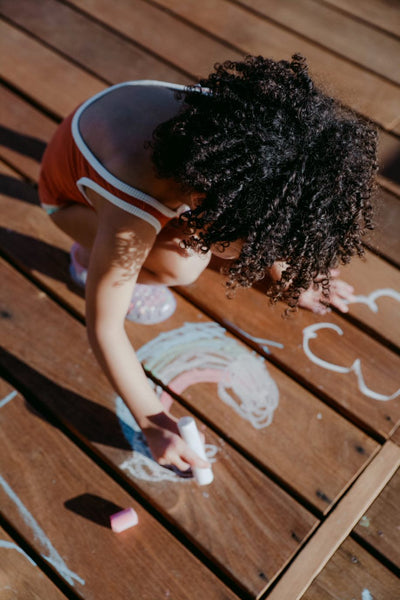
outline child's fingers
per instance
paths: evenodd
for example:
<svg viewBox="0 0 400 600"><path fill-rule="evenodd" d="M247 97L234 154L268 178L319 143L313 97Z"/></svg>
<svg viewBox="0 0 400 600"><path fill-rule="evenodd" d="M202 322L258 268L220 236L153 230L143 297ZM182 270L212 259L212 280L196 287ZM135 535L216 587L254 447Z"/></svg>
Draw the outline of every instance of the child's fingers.
<svg viewBox="0 0 400 600"><path fill-rule="evenodd" d="M349 309L346 301L339 297L340 296L334 295L330 300L331 305L338 309L340 311L344 313L348 313Z"/></svg>
<svg viewBox="0 0 400 600"><path fill-rule="evenodd" d="M334 294L341 296L341 297L349 300L353 300L354 298L353 291L354 293L354 287L347 283L341 280L336 280L332 286L332 290Z"/></svg>
<svg viewBox="0 0 400 600"><path fill-rule="evenodd" d="M185 450L184 454L181 454L181 459L182 459L191 467L204 468L208 468L210 467L210 463L199 456L193 451L188 447Z"/></svg>

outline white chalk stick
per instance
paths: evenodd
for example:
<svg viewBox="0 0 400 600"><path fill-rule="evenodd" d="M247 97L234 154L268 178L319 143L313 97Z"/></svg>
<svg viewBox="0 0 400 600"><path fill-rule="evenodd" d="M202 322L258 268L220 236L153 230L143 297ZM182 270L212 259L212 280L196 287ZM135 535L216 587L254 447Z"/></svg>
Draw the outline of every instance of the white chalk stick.
<svg viewBox="0 0 400 600"><path fill-rule="evenodd" d="M178 427L182 438L193 451L201 458L208 461L205 451L195 420L191 416L181 417L178 423ZM196 467L192 468L195 479L199 485L209 485L213 480L213 473L211 468L199 468Z"/></svg>
<svg viewBox="0 0 400 600"><path fill-rule="evenodd" d="M114 532L118 533L123 531L138 524L138 516L136 512L133 508L128 508L114 514L110 516L111 527Z"/></svg>

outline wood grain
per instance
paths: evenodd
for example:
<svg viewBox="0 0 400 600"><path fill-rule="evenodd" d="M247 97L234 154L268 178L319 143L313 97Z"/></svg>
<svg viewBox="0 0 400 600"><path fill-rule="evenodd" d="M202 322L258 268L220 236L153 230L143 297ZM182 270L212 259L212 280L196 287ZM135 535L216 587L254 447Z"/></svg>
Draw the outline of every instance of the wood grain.
<svg viewBox="0 0 400 600"><path fill-rule="evenodd" d="M398 470L375 501L368 509L359 522L353 531L369 545L373 547L382 555L400 570L400 471Z"/></svg>
<svg viewBox="0 0 400 600"><path fill-rule="evenodd" d="M5 87L0 85L0 127L1 134L0 157L11 164L25 176L36 182L39 176L40 162L47 143L57 127L57 123L48 117Z"/></svg>
<svg viewBox="0 0 400 600"><path fill-rule="evenodd" d="M33 286L24 282L22 277L7 267L2 270L5 289L1 309L11 317L3 320L7 350L17 359L19 367L6 357L3 367L11 370L24 386L34 389L46 406L104 458L146 498L223 570L245 590L255 596L263 592L267 584L275 578L315 527L317 521L308 512L210 430L204 428L207 442L213 445L217 453L214 471L216 484L204 491L192 481L169 482L158 475L156 470L153 477L146 477L144 471L152 473L156 466L143 467L137 439L135 457L123 431L129 430L129 440L138 437L128 425L123 426L117 413L116 396L108 385L87 344L84 327L66 314ZM188 413L176 404L172 412L178 417ZM21 292L24 299L17 308L16 298ZM32 340L28 348L24 351L28 339ZM39 326L40 336L33 334ZM367 448L372 448L370 443L365 439ZM248 557L243 563L243 552ZM28 368L21 367L21 360Z"/></svg>
<svg viewBox="0 0 400 600"><path fill-rule="evenodd" d="M37 565L4 530L0 526L0 590L2 600L14 600L17 598L28 598L31 600L61 600L65 599L64 594L44 574ZM0 393L4 393L3 385Z"/></svg>
<svg viewBox="0 0 400 600"><path fill-rule="evenodd" d="M335 509L318 529L303 551L298 555L282 578L277 584L269 595L267 600L299 600L312 582L349 534L362 515L383 489L400 465L400 448L388 441Z"/></svg>
<svg viewBox="0 0 400 600"><path fill-rule="evenodd" d="M398 595L399 585L398 578L358 544L349 537L345 541L329 561L325 567L301 598L301 600L336 600L340 598L353 598L357 600L368 598L387 600L395 599Z"/></svg>
<svg viewBox="0 0 400 600"><path fill-rule="evenodd" d="M348 265L342 268L341 277L354 286L356 295L360 301L349 305L349 314L362 329L366 329L396 347L400 349L400 271L372 253L367 252L365 260L355 259ZM373 294L378 290L387 290L386 294L392 294L392 296L382 296L373 301ZM370 304L363 304L369 298Z"/></svg>
<svg viewBox="0 0 400 600"><path fill-rule="evenodd" d="M376 205L375 224L375 229L371 235L366 236L365 243L367 245L381 256L391 261L395 266L400 267L400 237L398 234L400 219L400 199L394 194L381 188Z"/></svg>
<svg viewBox="0 0 400 600"><path fill-rule="evenodd" d="M354 62L367 69L396 83L400 83L400 67L398 59L400 52L400 40L370 25L351 18L327 5L310 0L242 0L242 4L257 11L268 19L304 36L309 40Z"/></svg>
<svg viewBox="0 0 400 600"><path fill-rule="evenodd" d="M198 78L210 72L214 63L229 59L233 60L243 58L243 53L233 48L229 42L225 44L204 32L176 18L167 11L161 11L152 3L142 0L129 1L123 0L112 4L106 0L70 0L70 3L131 39L152 53L163 58L192 77Z"/></svg>
<svg viewBox="0 0 400 600"><path fill-rule="evenodd" d="M334 95L344 103L383 126L390 129L399 116L400 88L393 83L384 80L378 76L351 63L347 60L325 50L282 27L277 26L239 6L226 0L204 0L200 3L195 0L153 0L160 6L164 7L195 25L225 41L233 43L236 48L244 53L271 57L276 60L287 59L296 52L302 53L308 60L311 72L317 82L324 86L328 94ZM107 0L84 0L98 6Z"/></svg>
<svg viewBox="0 0 400 600"><path fill-rule="evenodd" d="M2 56L12 57L12 60L3 61L2 76L8 83L27 94L37 103L60 117L65 116L86 98L104 89L105 84L97 78L86 72L82 79L82 72L80 68L54 52L18 29L0 20L0 52ZM67 93L62 92L67 89Z"/></svg>
<svg viewBox="0 0 400 600"><path fill-rule="evenodd" d="M351 3L346 0L323 0L324 3L340 9L347 14L354 16L377 27L379 27L399 37L400 25L400 9L398 3L391 0L370 0L366 2L363 0L352 0Z"/></svg>
<svg viewBox="0 0 400 600"><path fill-rule="evenodd" d="M391 438L393 442L400 446L400 427L398 428L397 428L395 432L392 436Z"/></svg>
<svg viewBox="0 0 400 600"><path fill-rule="evenodd" d="M333 502L340 496L378 448L377 444L292 380L273 365L268 365L268 372L279 388L279 407L274 413L271 425L255 432L254 427L221 401L215 383L199 383L180 394L187 404L215 426L256 460L324 513L328 511ZM39 207L27 207L24 202L17 202L3 197L0 206L9 230L3 230L0 244L3 250L54 294L83 317L84 313L84 303L82 297L77 295L68 281L66 249L71 245L66 236L60 236L57 230ZM126 329L135 348L140 348L160 334L179 329L186 323L206 323L210 320L177 296L178 308L175 314L166 322L153 327L146 327L127 322ZM80 395L92 394L91 388L85 384L85 390L76 390ZM80 359L76 356L68 362L79 363ZM80 375L82 384L85 380L84 371ZM305 437L313 441L309 444L304 444ZM15 333L9 336L15 345ZM36 356L41 357L43 350L38 350ZM240 345L245 353L249 351L245 346ZM56 378L57 370L50 374ZM162 379L157 371L154 376ZM53 324L56 331L59 325ZM326 458L320 461L321 454ZM231 307L229 303L227 316Z"/></svg>
<svg viewBox="0 0 400 600"><path fill-rule="evenodd" d="M332 365L349 368L359 359L367 388L388 398L399 390L399 357L338 315L333 312L321 317L306 311L300 311L291 318L282 318L284 307L280 305L270 307L263 292L257 289L241 290L233 301L226 298L225 291L220 283L220 274L208 268L195 283L179 290L185 297L238 335L242 336L262 353L263 343L254 339L265 339L283 344L283 349L269 345L270 357L303 382L307 381L317 393L321 394L351 418L386 438L390 436L400 419L400 403L398 398L385 402L375 399L362 392L355 374L337 372ZM317 332L317 338L310 340L309 347L314 357L312 362L304 350L306 332L317 326L324 327ZM315 357L331 364L326 369L315 361Z"/></svg>
<svg viewBox="0 0 400 600"><path fill-rule="evenodd" d="M90 71L111 84L133 79L159 79L179 83L188 83L188 77L172 67L160 57L153 56L138 46L72 8L55 0L37 0L33 3L29 0L19 0L17 4L12 0L2 0L1 13L16 24L22 27L59 52L73 60L85 70Z"/></svg>
<svg viewBox="0 0 400 600"><path fill-rule="evenodd" d="M0 409L3 450L0 454L1 468L5 482L0 491L3 513L18 531L51 565L66 582L87 600L127 597L131 594L144 599L165 596L167 592L174 598L187 599L189 590L192 598L234 599L234 595L181 544L158 523L144 508L119 486L42 416L34 412L19 394ZM139 525L119 535L112 533L109 523L109 516L131 505L139 515Z"/></svg>

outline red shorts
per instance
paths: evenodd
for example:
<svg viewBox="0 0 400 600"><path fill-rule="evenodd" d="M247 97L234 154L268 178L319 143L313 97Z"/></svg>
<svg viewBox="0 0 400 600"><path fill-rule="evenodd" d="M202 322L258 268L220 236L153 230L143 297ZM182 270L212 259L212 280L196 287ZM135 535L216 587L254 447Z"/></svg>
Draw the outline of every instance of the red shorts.
<svg viewBox="0 0 400 600"><path fill-rule="evenodd" d="M183 210L173 211L154 198L118 179L101 164L86 144L79 131L79 118L86 107L111 90L124 85L154 84L175 87L174 84L167 84L163 82L127 82L107 89L90 99L80 106L61 123L48 145L43 157L39 181L39 196L42 207L50 214L71 203L79 203L93 208L86 192L87 187L92 189L120 208L143 219L153 225L158 233L163 226L169 221L180 214Z"/></svg>

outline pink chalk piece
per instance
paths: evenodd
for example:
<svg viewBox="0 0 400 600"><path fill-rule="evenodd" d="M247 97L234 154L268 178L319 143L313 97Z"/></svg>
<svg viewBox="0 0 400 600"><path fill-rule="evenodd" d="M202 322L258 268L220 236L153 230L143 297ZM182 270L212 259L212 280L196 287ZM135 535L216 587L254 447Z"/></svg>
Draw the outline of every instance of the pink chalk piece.
<svg viewBox="0 0 400 600"><path fill-rule="evenodd" d="M136 512L133 508L128 508L114 514L110 516L111 527L114 532L118 533L123 531L138 524L138 516Z"/></svg>

